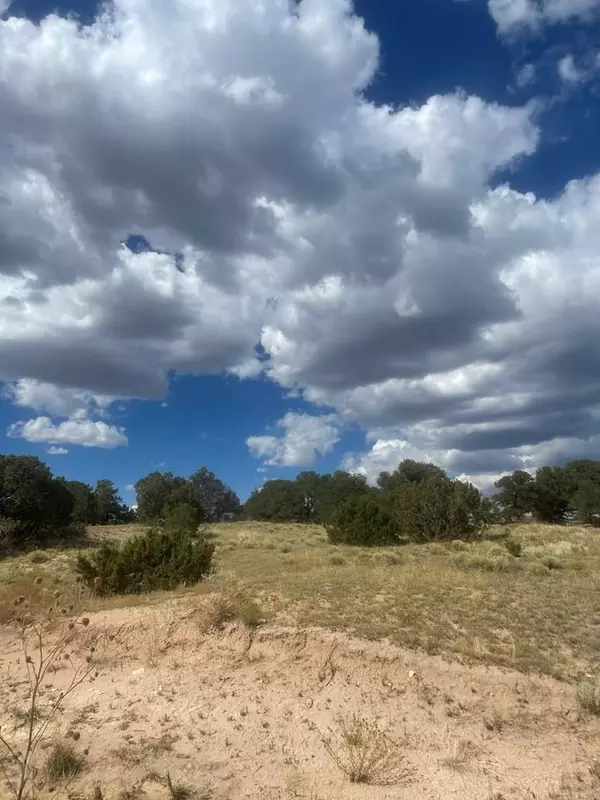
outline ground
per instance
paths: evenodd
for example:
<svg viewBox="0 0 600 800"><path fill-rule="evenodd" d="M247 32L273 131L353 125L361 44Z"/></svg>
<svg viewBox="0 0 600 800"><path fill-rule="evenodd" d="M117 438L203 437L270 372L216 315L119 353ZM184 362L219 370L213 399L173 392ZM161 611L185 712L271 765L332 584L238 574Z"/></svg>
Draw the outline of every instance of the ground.
<svg viewBox="0 0 600 800"><path fill-rule="evenodd" d="M590 529L529 526L494 532L493 540L470 545L454 543L372 551L329 547L321 527L244 524L216 526L217 566L214 578L194 591L101 601L82 595L72 575L73 550L30 554L0 562L0 612L7 621L15 596L31 594L33 607L47 602L48 593L61 592L57 603L75 608L48 632L47 647L64 636L59 653L70 655L44 681L41 704L46 708L68 682L74 666L92 658L90 677L67 696L43 747L65 738L86 754L81 775L55 784L44 775L43 762L50 750L38 752L37 795L91 799L97 785L105 799L184 800L192 789L197 798L340 800L344 798L507 800L567 800L600 798L600 718L580 706L576 694L579 681L596 679L600 609L599 586L600 534ZM26 732L27 684L20 641L9 624L0 627L0 713L3 732L21 744ZM381 758L369 784L352 783L346 773L350 753L362 744ZM129 536L135 529L119 529L91 534ZM265 621L257 627L256 603ZM234 614L227 602L236 597Z"/></svg>

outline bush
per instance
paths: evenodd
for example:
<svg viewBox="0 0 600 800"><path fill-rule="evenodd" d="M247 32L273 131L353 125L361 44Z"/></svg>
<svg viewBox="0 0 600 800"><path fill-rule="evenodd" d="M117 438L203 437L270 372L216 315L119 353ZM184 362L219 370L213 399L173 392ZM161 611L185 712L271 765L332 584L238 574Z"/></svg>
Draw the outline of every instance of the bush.
<svg viewBox="0 0 600 800"><path fill-rule="evenodd" d="M577 691L577 699L582 707L589 712L597 716L600 715L600 685L597 681L588 679L579 684Z"/></svg>
<svg viewBox="0 0 600 800"><path fill-rule="evenodd" d="M364 494L351 497L336 508L331 514L326 528L329 540L332 544L346 544L360 546L385 546L399 544L399 539L396 525L391 515L382 507L378 497L371 494Z"/></svg>
<svg viewBox="0 0 600 800"><path fill-rule="evenodd" d="M98 595L139 593L157 590L169 590L181 585L194 585L210 573L215 546L200 535L195 536L180 530L164 531L150 528L145 534L131 538L120 545L113 542L105 542L91 556L78 556L76 568L84 583Z"/></svg>
<svg viewBox="0 0 600 800"><path fill-rule="evenodd" d="M513 557L517 558L522 555L523 547L522 543L520 541L510 538L506 538L503 543L506 549Z"/></svg>
<svg viewBox="0 0 600 800"><path fill-rule="evenodd" d="M472 485L461 481L444 478L433 478L420 483L408 483L398 486L387 500L392 515L395 521L399 538L421 542L427 542L449 540L471 540L480 538L487 525L487 516L479 491Z"/></svg>
<svg viewBox="0 0 600 800"><path fill-rule="evenodd" d="M540 558L540 562L547 568L550 570L562 569L564 566L563 562L557 557L553 555L545 555Z"/></svg>
<svg viewBox="0 0 600 800"><path fill-rule="evenodd" d="M198 509L189 504L185 503L176 506L167 512L164 523L164 529L169 531L186 533L192 535L196 533L200 522L200 514Z"/></svg>

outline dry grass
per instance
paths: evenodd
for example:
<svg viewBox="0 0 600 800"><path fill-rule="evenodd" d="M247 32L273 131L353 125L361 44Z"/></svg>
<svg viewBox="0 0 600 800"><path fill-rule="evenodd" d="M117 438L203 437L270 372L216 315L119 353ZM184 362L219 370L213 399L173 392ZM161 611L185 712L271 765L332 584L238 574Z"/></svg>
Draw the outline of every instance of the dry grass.
<svg viewBox="0 0 600 800"><path fill-rule="evenodd" d="M377 785L390 785L399 783L408 778L413 771L407 764L404 750L401 744L394 740L376 724L355 716L348 719L339 716L337 723L337 731L331 732L329 736L323 738L323 744L335 763L353 783Z"/></svg>
<svg viewBox="0 0 600 800"><path fill-rule="evenodd" d="M217 592L212 611L215 628L229 620L241 619L251 627L266 615L281 623L330 627L374 639L388 638L395 644L448 655L470 662L477 661L577 680L593 669L600 646L600 629L593 623L600 613L600 538L597 531L583 527L521 525L498 531L490 540L474 543L453 542L367 550L345 546L331 547L321 526L246 522L215 525L212 531L216 545L216 577L189 591L100 600L86 596L74 582L73 564L75 550L48 550L48 561L24 556L0 560L0 623L6 619L16 596L28 593L39 574L56 583L68 601L85 610L163 602L167 598ZM232 573L246 588L245 606L232 608L231 591L223 589L222 573ZM94 538L131 535L141 531L138 525L91 530Z"/></svg>
<svg viewBox="0 0 600 800"><path fill-rule="evenodd" d="M577 690L577 698L581 706L587 711L597 716L600 716L600 683L596 680L587 679L580 683Z"/></svg>
<svg viewBox="0 0 600 800"><path fill-rule="evenodd" d="M73 743L67 740L57 740L52 745L45 760L44 769L47 778L52 781L68 780L73 778L80 774L84 768L85 760L83 756L77 752Z"/></svg>

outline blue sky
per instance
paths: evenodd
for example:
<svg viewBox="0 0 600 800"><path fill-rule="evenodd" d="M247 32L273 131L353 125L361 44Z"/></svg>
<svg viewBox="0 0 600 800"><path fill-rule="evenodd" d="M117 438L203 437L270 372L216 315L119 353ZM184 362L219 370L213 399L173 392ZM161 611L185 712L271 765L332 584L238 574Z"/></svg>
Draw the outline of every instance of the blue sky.
<svg viewBox="0 0 600 800"><path fill-rule="evenodd" d="M293 14L282 0L265 0L263 7L234 0L205 3L120 0L101 13L96 5L0 0L0 272L4 324L0 329L0 431L6 431L3 451L40 455L60 475L91 482L112 477L131 503L130 485L154 468L187 475L205 463L244 498L267 477L292 476L301 469L332 470L341 466L374 477L406 456L431 460L487 489L504 471L600 455L596 293L600 286L597 216L600 210L600 0L513 2L474 0L304 0Z"/></svg>

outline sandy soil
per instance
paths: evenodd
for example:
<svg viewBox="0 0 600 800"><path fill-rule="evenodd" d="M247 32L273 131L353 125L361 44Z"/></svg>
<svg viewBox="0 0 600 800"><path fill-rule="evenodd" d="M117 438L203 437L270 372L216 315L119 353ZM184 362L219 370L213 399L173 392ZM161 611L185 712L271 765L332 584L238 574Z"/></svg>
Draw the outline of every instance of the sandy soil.
<svg viewBox="0 0 600 800"><path fill-rule="evenodd" d="M169 798L165 777L194 789L197 798L339 800L343 798L390 800L450 799L484 800L600 798L600 780L592 771L600 750L600 721L579 711L572 687L549 679L480 666L470 667L379 643L365 642L327 631L262 628L252 634L237 625L210 634L202 631L196 611L180 606L109 611L95 615L87 628L75 627L67 648L76 657L95 645L98 677L81 685L67 699L50 736L75 734L78 748L89 750L83 773L68 785L51 786L39 776L39 795L91 797L94 785L100 784L105 798L121 797ZM404 756L408 776L392 787L352 784L330 756L322 740L329 738L338 749L339 715L349 720L354 715L376 724L397 742L396 753ZM20 642L6 629L0 632L0 711L6 732L14 729L8 713L27 706ZM45 681L45 703L69 681L70 671L66 665ZM22 727L12 733L17 741L25 735Z"/></svg>

